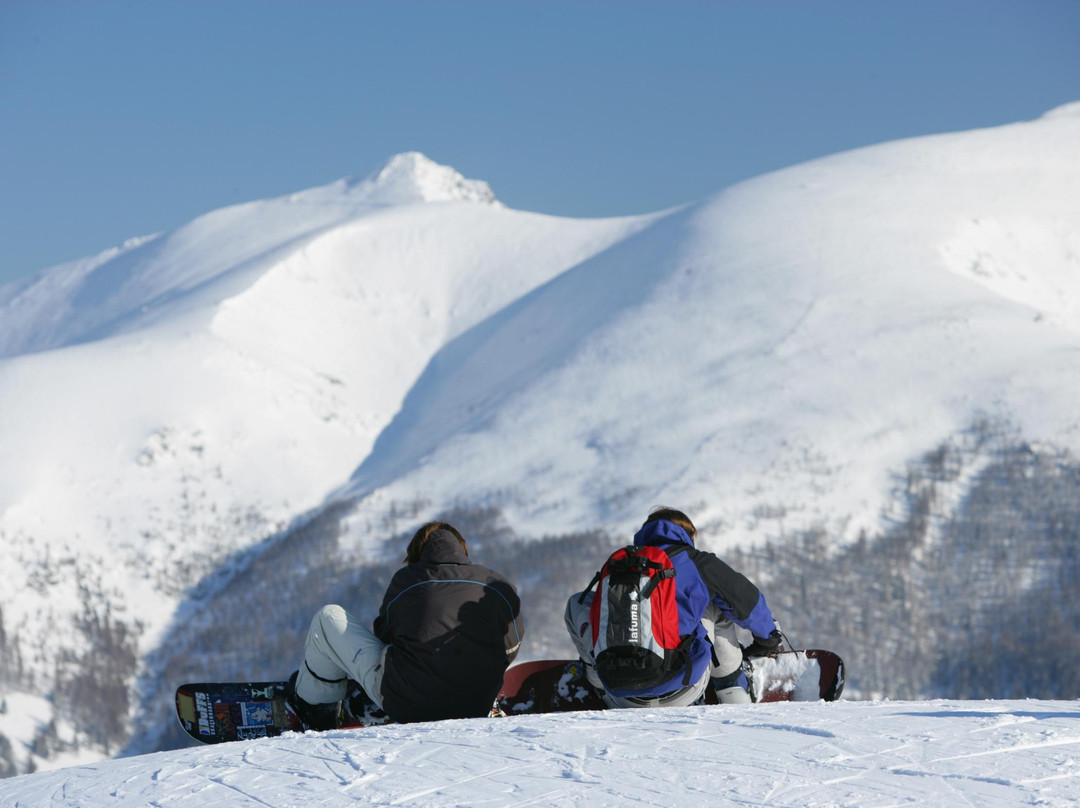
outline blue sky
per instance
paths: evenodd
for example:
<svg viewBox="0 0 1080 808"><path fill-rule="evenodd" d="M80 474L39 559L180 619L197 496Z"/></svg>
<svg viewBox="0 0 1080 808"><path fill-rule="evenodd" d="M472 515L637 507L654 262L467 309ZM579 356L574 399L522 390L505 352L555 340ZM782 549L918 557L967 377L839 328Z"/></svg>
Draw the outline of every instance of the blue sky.
<svg viewBox="0 0 1080 808"><path fill-rule="evenodd" d="M172 229L208 210L370 173L394 153L415 149L489 184L511 208L585 217L648 212L699 199L742 179L823 155L892 139L1027 120L1080 96L1080 3L1073 0L913 0L721 2L552 0L351 2L322 0L137 0L0 0L0 284L118 244L130 237Z"/></svg>

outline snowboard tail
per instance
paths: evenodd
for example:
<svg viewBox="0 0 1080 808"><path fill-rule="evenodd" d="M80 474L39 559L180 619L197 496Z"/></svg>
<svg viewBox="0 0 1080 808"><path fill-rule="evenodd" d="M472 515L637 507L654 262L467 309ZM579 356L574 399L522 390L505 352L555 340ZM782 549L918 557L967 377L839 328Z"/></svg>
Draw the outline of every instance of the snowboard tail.
<svg viewBox="0 0 1080 808"><path fill-rule="evenodd" d="M579 660L562 659L527 662L509 667L504 676L502 689L495 703L501 714L508 716L526 714L606 709L601 693L586 680L585 665Z"/></svg>
<svg viewBox="0 0 1080 808"><path fill-rule="evenodd" d="M286 701L287 681L236 683L188 683L178 687L175 698L177 716L181 725L191 738L207 744L266 737L275 737L287 731L303 732L305 727ZM388 723L388 717L375 706L357 683L350 681L344 702L341 728L360 727Z"/></svg>

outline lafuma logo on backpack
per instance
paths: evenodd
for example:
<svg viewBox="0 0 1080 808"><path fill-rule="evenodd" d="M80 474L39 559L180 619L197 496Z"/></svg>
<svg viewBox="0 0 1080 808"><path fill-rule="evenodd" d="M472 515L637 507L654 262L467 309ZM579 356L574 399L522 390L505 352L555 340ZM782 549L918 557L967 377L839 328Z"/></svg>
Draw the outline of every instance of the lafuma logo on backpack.
<svg viewBox="0 0 1080 808"><path fill-rule="evenodd" d="M628 640L633 643L639 642L640 634L640 605L638 593L635 591L630 591L627 595L628 605L630 612L630 631Z"/></svg>

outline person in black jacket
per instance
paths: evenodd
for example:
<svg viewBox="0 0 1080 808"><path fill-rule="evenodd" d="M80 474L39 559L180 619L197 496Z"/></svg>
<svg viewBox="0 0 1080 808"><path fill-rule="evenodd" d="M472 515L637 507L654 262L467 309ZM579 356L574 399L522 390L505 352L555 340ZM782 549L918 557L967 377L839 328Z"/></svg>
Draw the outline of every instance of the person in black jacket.
<svg viewBox="0 0 1080 808"><path fill-rule="evenodd" d="M392 577L372 631L338 605L324 606L314 617L308 635L303 663L290 680L289 701L310 730L336 727L348 679L358 682L372 700L396 722L406 722L487 716L498 693L505 670L517 654L524 631L519 598L514 587L498 573L470 562L466 542L458 530L446 522L430 522L418 529L406 551L406 564Z"/></svg>

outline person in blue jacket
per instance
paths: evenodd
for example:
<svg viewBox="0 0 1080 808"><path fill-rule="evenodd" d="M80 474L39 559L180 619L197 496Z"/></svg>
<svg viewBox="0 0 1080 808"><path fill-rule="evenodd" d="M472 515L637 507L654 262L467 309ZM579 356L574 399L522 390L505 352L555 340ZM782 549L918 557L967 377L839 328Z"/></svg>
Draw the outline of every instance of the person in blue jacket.
<svg viewBox="0 0 1080 808"><path fill-rule="evenodd" d="M594 592L575 593L567 603L565 618L567 629L585 665L589 682L604 692L604 700L612 707L686 706L702 700L710 680L721 703L747 703L751 701L742 665L744 649L739 636L751 635L752 641L745 649L746 655L765 655L779 651L783 638L763 595L754 583L713 554L694 547L697 530L687 515L673 508L658 508L652 512L634 538L634 546L654 545L666 549L674 567L681 622L685 618L684 609L701 614L694 624L684 627L690 636L687 647L689 671L680 670L667 680L652 686L630 690L618 690L607 687L597 672L592 655L590 609Z"/></svg>

